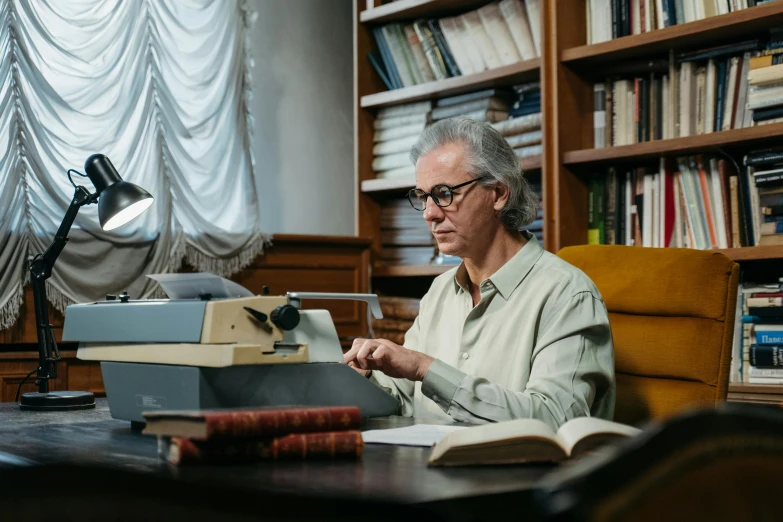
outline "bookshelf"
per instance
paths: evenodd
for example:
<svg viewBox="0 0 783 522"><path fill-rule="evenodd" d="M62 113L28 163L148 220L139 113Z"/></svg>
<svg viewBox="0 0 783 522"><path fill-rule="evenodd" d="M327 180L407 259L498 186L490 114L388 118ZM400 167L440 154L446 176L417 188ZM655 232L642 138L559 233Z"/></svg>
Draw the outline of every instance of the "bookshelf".
<svg viewBox="0 0 783 522"><path fill-rule="evenodd" d="M443 80L362 96L361 101L361 107L365 109L382 107L449 96L496 87L503 87L528 81L533 81L538 79L540 64L540 59L533 59L469 75L449 78Z"/></svg>
<svg viewBox="0 0 783 522"><path fill-rule="evenodd" d="M372 7L381 0L354 0L355 31L354 60L356 123L356 230L358 235L373 237L373 288L394 292L397 287L424 293L433 278L451 267L444 266L383 266L380 262L380 206L386 198L401 196L412 186L410 181L375 179L372 169L372 127L377 108L539 79L541 83L543 152L540 157L523 159L522 164L529 177L542 186L544 205L544 248L555 253L565 246L584 244L587 240L588 183L596 168L616 164L650 161L662 156L674 157L697 152L715 152L717 148L733 155L770 142L780 142L783 137L783 123L779 123L694 136L597 149L593 148L593 85L597 80L620 71L625 60L668 59L669 50L690 51L755 38L771 28L783 25L783 2L776 2L680 25L587 46L586 0L541 0L541 58L470 75L388 92L367 61L366 55L375 45L370 31L374 25L426 17L441 17L467 12L490 2L486 0L403 0ZM759 246L718 250L741 264L744 272L771 270L783 256L783 246ZM745 400L783 397L783 387L731 385L730 399Z"/></svg>
<svg viewBox="0 0 783 522"><path fill-rule="evenodd" d="M468 12L487 4L490 0L401 0L381 5L380 0L354 0L354 82L355 121L356 197L357 214L356 230L358 235L372 237L373 260L372 265L373 282L378 283L391 278L401 284L404 279L411 278L421 284L421 296L435 277L452 267L446 266L384 266L380 260L380 208L384 201L404 196L407 191L414 186L411 179L376 179L372 168L373 122L379 109L412 102L435 99L497 87L505 87L540 79L541 59L537 58L487 70L479 73L465 75L388 91L366 59L367 52L376 48L372 33L373 28L380 24L410 21L420 18L433 17L439 18ZM520 164L532 181L543 183L543 156L521 158Z"/></svg>

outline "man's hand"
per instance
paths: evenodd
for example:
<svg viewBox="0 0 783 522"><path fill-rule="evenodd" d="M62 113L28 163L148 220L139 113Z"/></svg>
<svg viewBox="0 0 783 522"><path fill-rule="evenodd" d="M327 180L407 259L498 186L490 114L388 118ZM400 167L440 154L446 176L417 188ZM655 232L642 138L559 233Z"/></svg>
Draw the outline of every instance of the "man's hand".
<svg viewBox="0 0 783 522"><path fill-rule="evenodd" d="M404 378L414 381L422 381L434 359L422 353L405 348L385 339L364 339L358 338L354 340L352 348L344 354L344 361L359 371L364 374L364 370L378 370L393 378Z"/></svg>

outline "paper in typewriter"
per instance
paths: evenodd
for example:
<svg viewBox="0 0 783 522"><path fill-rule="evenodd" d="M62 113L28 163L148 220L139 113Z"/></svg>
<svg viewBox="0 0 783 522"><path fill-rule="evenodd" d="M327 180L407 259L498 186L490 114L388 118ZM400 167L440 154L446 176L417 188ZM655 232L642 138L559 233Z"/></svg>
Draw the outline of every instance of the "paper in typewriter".
<svg viewBox="0 0 783 522"><path fill-rule="evenodd" d="M212 298L247 297L252 297L254 294L244 287L225 278L209 273L166 273L164 274L151 274L147 276L159 283L169 299L196 299L203 295L209 294Z"/></svg>

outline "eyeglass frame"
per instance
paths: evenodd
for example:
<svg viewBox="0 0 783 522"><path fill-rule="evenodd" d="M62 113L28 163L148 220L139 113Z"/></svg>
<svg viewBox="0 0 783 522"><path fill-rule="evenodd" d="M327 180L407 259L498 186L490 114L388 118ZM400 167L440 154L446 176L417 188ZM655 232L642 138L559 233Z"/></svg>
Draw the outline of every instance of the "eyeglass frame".
<svg viewBox="0 0 783 522"><path fill-rule="evenodd" d="M425 198L423 210L416 207L411 199L411 195L417 191L420 191L427 198L432 199L439 208L446 208L452 204L454 200L454 190L488 178L487 177L489 176L483 175L455 186L450 186L446 184L438 184L432 187L431 192L426 192L421 189L417 188L410 189L407 194L408 201L414 209L420 212L424 212L426 209L427 200ZM435 197L432 196L432 191L436 188L442 186L448 188L451 193L451 201L445 205L440 205Z"/></svg>

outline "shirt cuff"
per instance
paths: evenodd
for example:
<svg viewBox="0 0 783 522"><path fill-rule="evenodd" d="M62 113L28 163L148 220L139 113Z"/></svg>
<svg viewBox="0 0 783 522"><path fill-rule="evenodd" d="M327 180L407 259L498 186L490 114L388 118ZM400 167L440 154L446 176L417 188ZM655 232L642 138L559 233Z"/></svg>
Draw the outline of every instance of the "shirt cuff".
<svg viewBox="0 0 783 522"><path fill-rule="evenodd" d="M453 398L459 385L466 375L466 374L438 359L434 359L425 375L422 384L422 394L434 401L446 414L448 412Z"/></svg>

